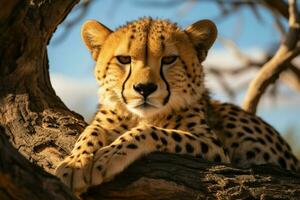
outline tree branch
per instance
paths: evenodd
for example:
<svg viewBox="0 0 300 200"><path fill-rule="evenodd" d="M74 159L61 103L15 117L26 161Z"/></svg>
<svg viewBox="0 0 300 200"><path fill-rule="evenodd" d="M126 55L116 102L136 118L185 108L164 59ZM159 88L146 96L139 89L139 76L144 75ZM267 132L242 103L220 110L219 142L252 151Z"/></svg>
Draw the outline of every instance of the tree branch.
<svg viewBox="0 0 300 200"><path fill-rule="evenodd" d="M226 165L211 163L189 156L161 153L154 153L143 158L136 162L111 182L92 188L86 193L81 196L85 199L92 200L108 200L112 199L117 200L151 200L155 199L164 200L170 199L175 200L184 200L213 199L223 200L226 199L275 199L279 200L288 199L297 199L300 195L300 175L291 173L270 165L256 166L250 169L239 169Z"/></svg>
<svg viewBox="0 0 300 200"><path fill-rule="evenodd" d="M274 10L281 14L284 18L289 19L289 16L288 5L285 1L281 0L263 0L263 2L265 5L273 10Z"/></svg>
<svg viewBox="0 0 300 200"><path fill-rule="evenodd" d="M279 48L273 58L264 65L255 78L251 82L243 103L243 108L250 112L255 113L260 98L270 84L275 82L278 78L280 73L287 68L289 62L294 58L300 54L299 33L300 29L297 7L295 0L289 0L289 11L290 15L289 20L289 29L286 35L284 40L281 44Z"/></svg>

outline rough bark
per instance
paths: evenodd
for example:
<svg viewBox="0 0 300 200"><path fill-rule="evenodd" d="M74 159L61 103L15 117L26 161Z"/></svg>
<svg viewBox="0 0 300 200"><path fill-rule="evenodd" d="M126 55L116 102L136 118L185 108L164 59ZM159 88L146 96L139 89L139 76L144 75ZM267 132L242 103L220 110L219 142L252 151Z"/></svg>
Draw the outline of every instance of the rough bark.
<svg viewBox="0 0 300 200"><path fill-rule="evenodd" d="M61 183L58 179L44 171L43 169L37 166L30 163L30 162L17 152L17 150L9 143L2 127L0 127L0 200L13 200L11 199L19 200L37 200L48 199L63 200L70 199L68 200L76 199L69 189Z"/></svg>
<svg viewBox="0 0 300 200"><path fill-rule="evenodd" d="M61 100L56 95L51 85L48 72L47 45L53 33L57 26L67 15L78 0L48 1L0 0L1 13L0 18L0 108L0 124L5 128L11 143L28 159L42 167L51 173L59 161L70 152L78 134L83 130L85 123L80 115L68 110Z"/></svg>
<svg viewBox="0 0 300 200"><path fill-rule="evenodd" d="M163 200L171 199L175 200L218 199L283 199L300 199L300 175L291 173L269 165L261 166L256 166L251 169L240 169L229 166L211 163L188 156L181 156L172 154L154 153L136 162L120 175L116 177L113 181L91 189L87 193L83 195L84 199L93 200L103 199L108 200L112 199L117 200L129 200L133 199L138 200L156 199Z"/></svg>

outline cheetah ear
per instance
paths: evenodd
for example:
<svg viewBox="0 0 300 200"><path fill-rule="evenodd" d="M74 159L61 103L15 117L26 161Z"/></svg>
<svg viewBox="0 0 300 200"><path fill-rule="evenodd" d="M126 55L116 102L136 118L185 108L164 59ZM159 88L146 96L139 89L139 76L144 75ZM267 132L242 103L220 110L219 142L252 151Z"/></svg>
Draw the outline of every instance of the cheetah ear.
<svg viewBox="0 0 300 200"><path fill-rule="evenodd" d="M96 61L98 57L101 47L106 39L112 32L111 30L102 24L95 20L87 20L83 25L81 29L81 35L84 42L87 47L90 51L94 60Z"/></svg>
<svg viewBox="0 0 300 200"><path fill-rule="evenodd" d="M205 19L206 20L201 20L191 25L185 29L185 31L188 35L194 45L199 57L200 61L204 61L206 57L207 53L209 49L213 44L216 39L217 35L217 30L216 26L212 21Z"/></svg>

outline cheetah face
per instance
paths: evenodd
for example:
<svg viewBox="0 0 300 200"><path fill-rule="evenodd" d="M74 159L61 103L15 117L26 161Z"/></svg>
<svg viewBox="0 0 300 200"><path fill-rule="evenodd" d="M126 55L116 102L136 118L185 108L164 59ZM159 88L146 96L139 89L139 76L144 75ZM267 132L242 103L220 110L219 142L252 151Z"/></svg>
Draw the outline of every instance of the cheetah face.
<svg viewBox="0 0 300 200"><path fill-rule="evenodd" d="M172 23L165 20L153 20L150 18L145 18L132 22L120 28L113 32L103 25L95 21L89 21L85 23L82 29L82 36L85 43L96 61L95 74L100 86L100 103L106 106L114 106L121 105L132 113L145 118L168 112L173 109L179 109L193 103L199 99L204 92L203 81L203 76L201 62L205 59L207 51L211 46L216 38L217 32L215 25L210 20L205 20L199 21L184 30L182 30Z"/></svg>

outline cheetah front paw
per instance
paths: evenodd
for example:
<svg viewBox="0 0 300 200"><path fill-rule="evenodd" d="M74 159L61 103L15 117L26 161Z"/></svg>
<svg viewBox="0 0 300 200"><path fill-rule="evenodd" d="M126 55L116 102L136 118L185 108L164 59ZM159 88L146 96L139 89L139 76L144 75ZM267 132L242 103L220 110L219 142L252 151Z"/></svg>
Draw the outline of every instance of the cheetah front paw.
<svg viewBox="0 0 300 200"><path fill-rule="evenodd" d="M92 177L91 181L91 185L98 185L104 182L106 182L114 178L114 176L121 172L126 167L127 167L130 162L130 158L129 160L126 152L114 145L110 145L103 148L97 151L94 158L93 165L91 169L90 173Z"/></svg>
<svg viewBox="0 0 300 200"><path fill-rule="evenodd" d="M85 157L72 156L68 157L57 167L56 171L56 175L68 186L77 194L80 194L86 191L89 186L98 185L102 183L110 180L124 169L135 160L138 158L141 152L136 149L137 147L136 145L132 144L127 145L127 148L122 148L121 144L112 145L106 146L98 150L95 154L85 155Z"/></svg>
<svg viewBox="0 0 300 200"><path fill-rule="evenodd" d="M92 166L93 156L93 154L86 154L84 155L73 155L69 156L62 161L58 166L55 171L55 175L60 178L62 182L66 184L74 193L79 194L85 192L90 184L91 180L91 176L88 176L90 170Z"/></svg>

